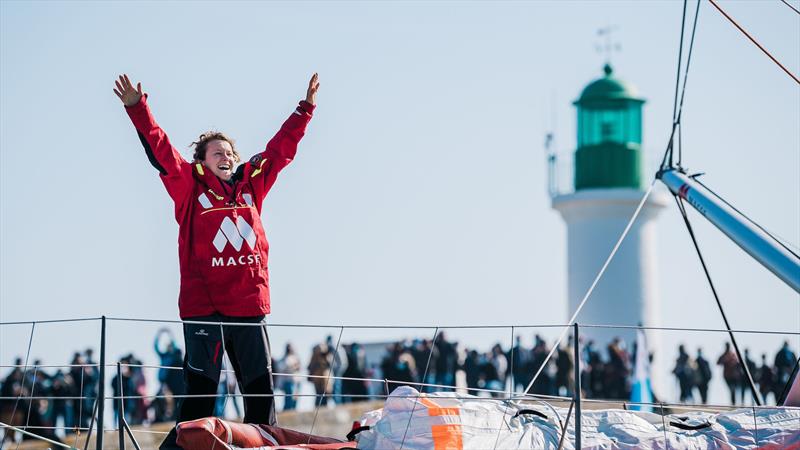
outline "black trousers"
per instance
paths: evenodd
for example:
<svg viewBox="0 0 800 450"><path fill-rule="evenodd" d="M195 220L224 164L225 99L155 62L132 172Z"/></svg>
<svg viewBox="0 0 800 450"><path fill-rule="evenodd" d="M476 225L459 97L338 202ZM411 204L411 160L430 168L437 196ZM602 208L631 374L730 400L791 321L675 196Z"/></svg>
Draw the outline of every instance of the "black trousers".
<svg viewBox="0 0 800 450"><path fill-rule="evenodd" d="M219 322L224 323L204 324L183 323L186 354L183 366L187 397L182 400L179 410L178 422L213 416L224 351L226 352L233 367L242 394L257 394L255 397L244 396L244 423L276 425L276 419L274 403L270 346L263 316L247 317L234 317L215 314L210 316L192 317L186 321ZM226 323L243 323L255 325L230 325ZM204 397L190 397L195 395Z"/></svg>

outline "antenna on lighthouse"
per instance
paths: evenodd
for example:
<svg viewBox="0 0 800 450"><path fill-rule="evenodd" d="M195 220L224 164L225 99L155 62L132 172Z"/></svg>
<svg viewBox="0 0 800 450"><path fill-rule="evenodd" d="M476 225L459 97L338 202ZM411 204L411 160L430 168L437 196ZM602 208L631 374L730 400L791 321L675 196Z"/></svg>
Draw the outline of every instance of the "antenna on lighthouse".
<svg viewBox="0 0 800 450"><path fill-rule="evenodd" d="M557 147L555 143L556 118L555 105L555 92L551 92L550 117L549 124L544 128L547 130L545 134L544 147L547 157L548 189L548 193L551 198L559 194L557 167Z"/></svg>
<svg viewBox="0 0 800 450"><path fill-rule="evenodd" d="M612 55L614 51L621 51L621 44L613 39L613 33L619 29L619 27L615 25L609 25L597 30L597 36L603 41L595 44L596 51L599 53L605 53L605 64L611 64Z"/></svg>

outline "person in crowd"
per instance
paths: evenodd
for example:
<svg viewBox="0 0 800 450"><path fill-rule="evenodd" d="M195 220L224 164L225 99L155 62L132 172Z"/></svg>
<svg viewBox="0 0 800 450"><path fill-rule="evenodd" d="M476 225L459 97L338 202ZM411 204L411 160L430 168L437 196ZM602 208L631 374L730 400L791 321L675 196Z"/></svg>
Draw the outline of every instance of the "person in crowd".
<svg viewBox="0 0 800 450"><path fill-rule="evenodd" d="M491 363L497 375L497 382L494 388L491 389L500 391L505 390L505 386L508 373L508 360L504 351L499 343L496 343L493 347L489 355ZM497 393L493 396L500 396L500 393Z"/></svg>
<svg viewBox="0 0 800 450"><path fill-rule="evenodd" d="M83 389L81 393L83 397L83 406L84 416L83 414L84 427L88 427L91 420L91 416L95 406L98 392L99 374L99 363L93 359L93 348L87 348L84 352L84 361L85 361L83 381Z"/></svg>
<svg viewBox="0 0 800 450"><path fill-rule="evenodd" d="M516 391L521 391L525 389L530 380L530 375L527 370L531 357L531 350L525 347L522 342L522 336L517 335L515 338L515 344L509 352L508 358L512 367L511 373L513 378L513 389Z"/></svg>
<svg viewBox="0 0 800 450"><path fill-rule="evenodd" d="M115 398L113 402L114 421L117 422L121 414L129 425L131 423L131 419L134 414L133 405L136 405L129 396L133 395L135 390L134 384L131 373L130 360L128 356L124 356L119 361L120 365L120 369L119 373L115 373L111 380L112 393ZM117 397L123 397L122 406L124 411L121 413L119 409L120 402L116 400Z"/></svg>
<svg viewBox="0 0 800 450"><path fill-rule="evenodd" d="M710 381L712 378L712 373L709 361L705 359L701 348L697 348L697 352L695 378L695 384L700 396L702 404L707 404L708 396L708 389Z"/></svg>
<svg viewBox="0 0 800 450"><path fill-rule="evenodd" d="M2 386L0 386L0 396L5 397L15 397L19 396L23 389L22 385L24 380L23 367L23 362L22 358L18 357L14 360L14 366L7 376L3 379Z"/></svg>
<svg viewBox="0 0 800 450"><path fill-rule="evenodd" d="M84 400L82 397L84 390L84 385L86 374L84 366L85 360L79 352L74 352L70 364L69 373L74 383L75 387L73 391L74 396L81 397L72 401L72 414L74 426L81 428L85 427L84 423L88 424L88 420L83 417L91 414L91 410L84 414L83 408L84 406Z"/></svg>
<svg viewBox="0 0 800 450"><path fill-rule="evenodd" d="M791 381L790 378L796 364L798 364L798 356L790 349L788 341L784 341L780 349L775 356L774 364L774 368L776 376L776 382L777 386L776 391L780 395L786 385Z"/></svg>
<svg viewBox="0 0 800 450"><path fill-rule="evenodd" d="M415 339L412 343L411 352L418 370L421 383L430 384L435 384L436 380L436 369L439 357L438 350L430 339ZM437 389L431 386L421 386L420 390L426 392L435 392Z"/></svg>
<svg viewBox="0 0 800 450"><path fill-rule="evenodd" d="M436 360L435 371L435 384L445 386L455 386L455 374L458 363L456 347L455 343L447 341L444 331L440 331L437 336L434 345L436 349L438 356ZM448 390L445 388L436 388L440 390Z"/></svg>
<svg viewBox="0 0 800 450"><path fill-rule="evenodd" d="M587 387L586 392L587 398L605 398L604 382L605 364L599 352L596 350L594 340L589 339L583 350L585 364L586 382Z"/></svg>
<svg viewBox="0 0 800 450"><path fill-rule="evenodd" d="M72 399L68 398L75 396L75 387L69 371L65 372L59 368L55 373L52 378L51 392L53 397L51 415L51 422L58 427L59 420L63 423L63 427L61 435L63 437L65 433L64 430L72 428L74 425L72 414Z"/></svg>
<svg viewBox="0 0 800 450"><path fill-rule="evenodd" d="M341 378L345 368L346 353L343 347L335 343L332 335L328 335L325 342L328 348L331 352L331 378L329 382L332 384L332 392L331 399L337 404L342 403L342 382Z"/></svg>
<svg viewBox="0 0 800 450"><path fill-rule="evenodd" d="M464 365L468 393L475 395L477 391L471 391L479 388L482 376L481 369L480 354L475 350L468 350Z"/></svg>
<svg viewBox="0 0 800 450"><path fill-rule="evenodd" d="M765 404L769 404L768 397L771 392L776 396L780 394L775 392L775 385L776 378L774 369L768 365L766 352L761 354L761 365L758 370L758 384L760 393Z"/></svg>
<svg viewBox="0 0 800 450"><path fill-rule="evenodd" d="M381 364L381 368L385 378L389 381L388 386L389 394L398 387L405 385L413 387L419 387L412 384L418 382L416 365L413 357L400 341L390 346L389 351Z"/></svg>
<svg viewBox="0 0 800 450"><path fill-rule="evenodd" d="M342 387L342 400L346 403L367 401L367 383L362 380L366 377L365 370L366 363L364 352L359 343L354 343L346 347L347 367L343 374Z"/></svg>
<svg viewBox="0 0 800 450"><path fill-rule="evenodd" d="M309 380L312 384L318 397L317 405L327 405L332 389L332 385L327 378L331 376L330 370L332 366L333 352L326 343L321 343L313 347L311 357L307 368L309 376Z"/></svg>
<svg viewBox="0 0 800 450"><path fill-rule="evenodd" d="M530 375L531 379L546 362L547 366L542 370L532 386L530 392L535 394L554 395L553 381L548 367L552 364L552 360L546 360L549 350L546 341L538 334L534 336L534 346L532 350L532 355L529 366L527 370Z"/></svg>
<svg viewBox="0 0 800 450"><path fill-rule="evenodd" d="M730 400L732 405L737 405L737 393L743 381L743 373L737 357L731 348L730 344L726 342L723 353L719 357L717 361L717 365L721 365L723 369L723 377L728 387L730 394Z"/></svg>
<svg viewBox="0 0 800 450"><path fill-rule="evenodd" d="M162 328L156 333L154 344L154 349L159 359L158 379L160 384L158 394L160 396L165 396L169 394L180 396L184 395L185 391L185 387L182 370L180 370L183 364L183 352L178 346L174 336L170 330L166 328ZM166 347L162 350L159 345L163 337L166 341Z"/></svg>
<svg viewBox="0 0 800 450"><path fill-rule="evenodd" d="M555 384L556 394L563 396L571 396L575 389L574 370L573 337L569 335L567 342L559 347L557 352L556 367Z"/></svg>
<svg viewBox="0 0 800 450"><path fill-rule="evenodd" d="M760 377L758 370L758 366L756 362L752 360L748 347L744 351L744 359L753 382L757 384ZM742 400L742 404L744 404L746 398L750 397L752 403L756 403L752 399L753 393L749 382L744 372L742 375L742 381L740 384L740 395Z"/></svg>
<svg viewBox="0 0 800 450"><path fill-rule="evenodd" d="M97 385L99 378L99 369L96 362L93 361L91 348L84 352L75 352L70 363L70 374L76 387L74 393L81 398L73 401L73 417L77 426L83 429L87 429L90 423L94 410Z"/></svg>
<svg viewBox="0 0 800 450"><path fill-rule="evenodd" d="M680 344L678 349L679 354L672 372L676 377L678 381L680 390L679 401L683 403L693 400L693 394L692 394L696 377L696 368L694 362L686 351L684 345Z"/></svg>
<svg viewBox="0 0 800 450"><path fill-rule="evenodd" d="M291 343L286 343L285 350L283 357L278 362L278 371L282 373L287 374L280 377L276 377L276 384L278 388L284 392L284 402L283 411L295 410L297 403L297 394L299 390L301 365L300 359Z"/></svg>
<svg viewBox="0 0 800 450"><path fill-rule="evenodd" d="M479 386L483 389L494 391L502 391L502 386L500 382L500 376L496 367L493 363L493 352L490 351L482 354L480 358L481 375L481 379L479 382ZM500 392L490 392L491 397L496 397L500 395Z"/></svg>
<svg viewBox="0 0 800 450"><path fill-rule="evenodd" d="M607 348L609 357L609 361L606 368L605 390L609 399L626 399L630 398L630 388L629 377L631 372L630 359L629 355L625 347L625 342L618 337L614 337Z"/></svg>

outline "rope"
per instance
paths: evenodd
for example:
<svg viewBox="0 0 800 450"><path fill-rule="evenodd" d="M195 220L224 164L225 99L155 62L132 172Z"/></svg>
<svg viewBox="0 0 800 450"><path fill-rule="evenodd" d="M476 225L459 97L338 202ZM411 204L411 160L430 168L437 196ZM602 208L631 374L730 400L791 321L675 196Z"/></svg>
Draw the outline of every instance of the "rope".
<svg viewBox="0 0 800 450"><path fill-rule="evenodd" d="M799 10L794 7L789 3L785 0L781 0L782 2L783 3L794 11L795 13L800 14L800 10Z"/></svg>
<svg viewBox="0 0 800 450"><path fill-rule="evenodd" d="M730 326L717 292L700 249L681 198L676 195L675 198L679 209L701 263L703 269L726 328L730 330ZM736 354L738 360L747 378L756 404L760 406L763 402L756 388L750 371L741 354L733 333L730 331L728 333Z"/></svg>
<svg viewBox="0 0 800 450"><path fill-rule="evenodd" d="M754 44L788 75L797 83L800 84L800 79L786 68L759 43L742 27L732 18L713 0L709 0L710 3L727 19L747 37Z"/></svg>
<svg viewBox="0 0 800 450"><path fill-rule="evenodd" d="M526 388L523 394L527 394L540 374L543 370L567 333L575 322L575 320L582 309L617 252L639 214L652 191L655 184L656 179L654 178L649 187L643 196L625 228L599 272L570 319L567 326L564 327L558 339L539 368Z"/></svg>

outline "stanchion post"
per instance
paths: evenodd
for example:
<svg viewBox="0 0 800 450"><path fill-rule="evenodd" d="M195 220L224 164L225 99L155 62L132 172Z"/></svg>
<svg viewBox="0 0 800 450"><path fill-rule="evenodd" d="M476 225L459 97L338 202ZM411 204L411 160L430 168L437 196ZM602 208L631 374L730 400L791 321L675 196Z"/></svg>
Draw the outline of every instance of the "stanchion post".
<svg viewBox="0 0 800 450"><path fill-rule="evenodd" d="M575 448L580 450L582 445L581 432L581 360L579 336L579 325L576 321L573 326L574 327L573 338L574 368L575 386L574 393L575 415Z"/></svg>
<svg viewBox="0 0 800 450"><path fill-rule="evenodd" d="M98 394L96 400L98 407L96 449L103 449L104 425L104 410L105 388L105 374L106 340L106 316L102 316L101 321L101 335L100 350L99 371Z"/></svg>
<svg viewBox="0 0 800 450"><path fill-rule="evenodd" d="M124 408L124 397L123 382L121 368L121 363L117 361L117 373L118 387L120 395L118 399L116 399L118 420L117 419L118 429L119 450L125 450L125 437L124 433L125 429Z"/></svg>

